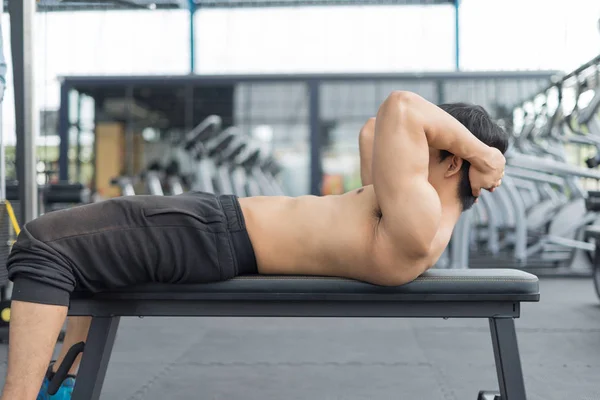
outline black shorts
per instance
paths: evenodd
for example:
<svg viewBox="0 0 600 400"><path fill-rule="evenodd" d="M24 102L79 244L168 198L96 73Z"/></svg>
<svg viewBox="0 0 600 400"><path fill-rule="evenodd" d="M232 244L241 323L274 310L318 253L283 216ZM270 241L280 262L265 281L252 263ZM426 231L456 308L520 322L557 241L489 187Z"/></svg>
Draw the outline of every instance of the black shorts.
<svg viewBox="0 0 600 400"><path fill-rule="evenodd" d="M235 196L218 196L198 191L176 196L130 196L49 213L25 225L14 246L7 262L9 277L14 283L12 300L67 306L71 294L75 290L95 292L149 283L190 284L223 281L240 275L257 273L256 260L239 203Z"/></svg>

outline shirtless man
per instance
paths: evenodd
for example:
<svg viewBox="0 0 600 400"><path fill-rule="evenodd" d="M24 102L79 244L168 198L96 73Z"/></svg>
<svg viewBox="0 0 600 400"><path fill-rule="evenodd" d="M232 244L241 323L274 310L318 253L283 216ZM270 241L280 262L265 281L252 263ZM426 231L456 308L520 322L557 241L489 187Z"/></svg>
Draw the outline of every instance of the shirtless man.
<svg viewBox="0 0 600 400"><path fill-rule="evenodd" d="M435 263L449 242L452 231L462 211L471 207L482 189L492 190L500 185L504 171L507 136L482 108L463 104L435 106L412 92L393 92L381 105L376 117L367 123L360 134L362 188L342 195L324 196L238 198L198 193L169 197L141 196L125 197L47 214L26 225L14 246L8 262L10 278L14 281L7 378L1 400L35 400L50 360L55 343L66 316L71 292L77 290L96 291L148 282L179 283L196 283L226 280L242 274L290 274L346 277L381 285L399 285L412 281Z"/></svg>

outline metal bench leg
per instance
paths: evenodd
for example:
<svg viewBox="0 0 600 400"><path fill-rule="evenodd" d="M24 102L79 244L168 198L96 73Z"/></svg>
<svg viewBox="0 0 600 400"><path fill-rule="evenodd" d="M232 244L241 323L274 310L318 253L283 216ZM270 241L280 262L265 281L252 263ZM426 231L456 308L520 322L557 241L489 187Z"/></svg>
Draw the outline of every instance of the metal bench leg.
<svg viewBox="0 0 600 400"><path fill-rule="evenodd" d="M490 318L489 321L496 367L498 378L499 388L502 400L526 400L526 395L524 381L518 348L515 326L513 318Z"/></svg>
<svg viewBox="0 0 600 400"><path fill-rule="evenodd" d="M93 317L85 347L74 390L72 396L72 400L99 400L103 384L115 339L120 317Z"/></svg>

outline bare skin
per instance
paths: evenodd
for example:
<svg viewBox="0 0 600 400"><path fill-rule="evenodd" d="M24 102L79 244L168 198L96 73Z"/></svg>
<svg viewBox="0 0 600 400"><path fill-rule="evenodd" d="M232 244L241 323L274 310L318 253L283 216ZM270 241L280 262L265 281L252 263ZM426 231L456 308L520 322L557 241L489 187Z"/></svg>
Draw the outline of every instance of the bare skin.
<svg viewBox="0 0 600 400"><path fill-rule="evenodd" d="M9 345L8 362L9 368L1 400L32 400L36 398L42 383L43 377L49 363L58 335L63 324L67 313L67 307L13 301L11 305L11 321L9 335Z"/></svg>
<svg viewBox="0 0 600 400"><path fill-rule="evenodd" d="M361 131L360 140L362 188L342 195L320 197L304 196L296 198L280 197L258 197L239 199L261 274L290 274L346 277L382 285L399 285L412 281L435 263L449 242L452 231L462 211L456 191L463 159L471 162L470 179L475 197L484 189L492 190L500 185L505 163L503 154L479 141L459 122L436 106L411 93L395 92L390 95L381 106L376 118L368 121ZM67 313L66 307L14 301L12 306L8 374L1 400L32 400L36 398L59 332ZM67 334L68 343L73 344L86 338L89 325L89 318L70 319ZM439 150L446 150L455 155L439 162Z"/></svg>
<svg viewBox="0 0 600 400"><path fill-rule="evenodd" d="M399 92L391 95L381 106L376 119L370 119L361 131L359 141L361 157L361 177L364 185L361 189L341 195L320 197L304 196L295 198L257 197L240 199L261 274L295 274L345 277L383 285L400 285L413 280L436 262L449 242L454 227L462 211L456 192L463 160L469 161L476 170L471 173L471 182L477 185L473 190L477 196L483 188L492 190L499 185L504 169L504 158L500 152L487 146L474 137L463 125L437 107L414 94ZM456 155L439 163L438 150L447 150ZM277 244L272 243L276 236Z"/></svg>

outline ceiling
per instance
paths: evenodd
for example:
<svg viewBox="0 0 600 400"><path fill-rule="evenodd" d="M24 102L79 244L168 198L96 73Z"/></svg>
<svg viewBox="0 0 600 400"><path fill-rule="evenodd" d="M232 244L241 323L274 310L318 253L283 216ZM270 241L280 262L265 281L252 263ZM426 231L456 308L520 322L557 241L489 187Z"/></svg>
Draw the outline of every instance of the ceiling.
<svg viewBox="0 0 600 400"><path fill-rule="evenodd" d="M196 8L244 8L277 7L318 6L376 5L427 5L454 4L455 0L192 0ZM189 8L190 0L98 0L94 1L84 0L37 0L38 6L38 11L79 11L102 10L144 10ZM6 11L8 1L20 1L18 0L4 0Z"/></svg>

